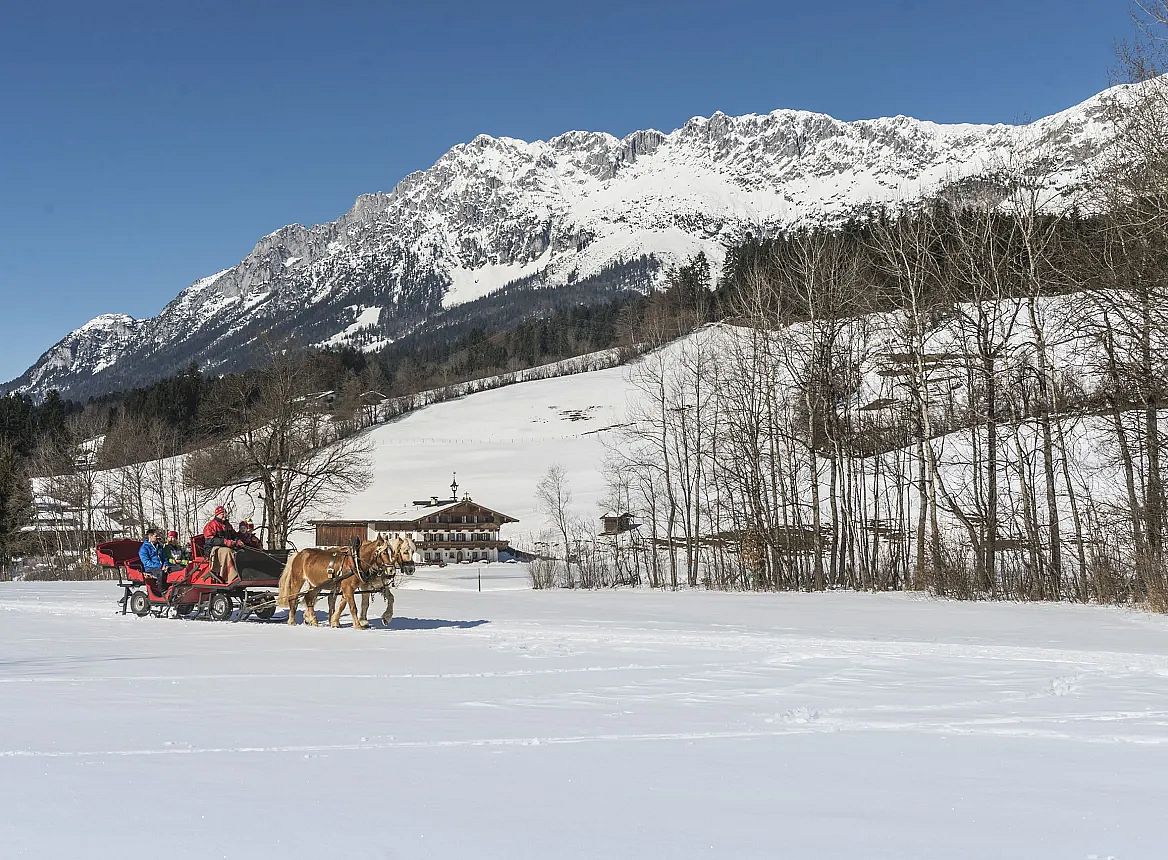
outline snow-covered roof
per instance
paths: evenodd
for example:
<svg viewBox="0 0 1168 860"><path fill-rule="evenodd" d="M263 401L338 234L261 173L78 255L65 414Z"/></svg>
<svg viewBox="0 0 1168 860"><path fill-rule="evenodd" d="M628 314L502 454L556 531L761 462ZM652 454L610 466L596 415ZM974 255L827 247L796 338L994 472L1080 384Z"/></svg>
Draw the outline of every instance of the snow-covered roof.
<svg viewBox="0 0 1168 860"><path fill-rule="evenodd" d="M31 523L22 527L21 532L71 531L91 531L101 533L121 533L126 531L126 526L116 520L104 511L98 509L93 511L90 521L91 525L87 526L81 513L76 511L43 510L36 513Z"/></svg>
<svg viewBox="0 0 1168 860"><path fill-rule="evenodd" d="M374 517L362 518L326 519L312 520L312 524L335 522L415 522L424 518L447 512L463 504L472 505L496 516L505 522L519 522L516 518L493 509L469 498L435 504L417 505L386 511Z"/></svg>
<svg viewBox="0 0 1168 860"><path fill-rule="evenodd" d="M447 511L463 503L459 501L453 501L445 504L433 505L414 505L409 507L384 512L379 518L389 520L412 520Z"/></svg>

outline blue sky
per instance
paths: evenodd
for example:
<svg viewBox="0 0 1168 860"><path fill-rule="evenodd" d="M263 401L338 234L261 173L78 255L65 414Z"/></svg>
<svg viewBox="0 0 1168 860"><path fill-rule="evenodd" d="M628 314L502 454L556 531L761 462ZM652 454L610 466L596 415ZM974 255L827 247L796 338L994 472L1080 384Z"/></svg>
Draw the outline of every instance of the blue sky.
<svg viewBox="0 0 1168 860"><path fill-rule="evenodd" d="M836 0L832 2L541 2L173 2L0 2L0 337L0 380L18 375L58 338L100 312L152 315L192 280L238 262L261 236L289 222L314 223L339 217L359 193L390 189L405 173L426 167L452 145L482 132L533 139L580 127L623 134L643 126L671 130L693 115L803 108L850 119L901 113L938 121L1022 122L1068 107L1110 85L1116 44L1132 32L1124 0Z"/></svg>

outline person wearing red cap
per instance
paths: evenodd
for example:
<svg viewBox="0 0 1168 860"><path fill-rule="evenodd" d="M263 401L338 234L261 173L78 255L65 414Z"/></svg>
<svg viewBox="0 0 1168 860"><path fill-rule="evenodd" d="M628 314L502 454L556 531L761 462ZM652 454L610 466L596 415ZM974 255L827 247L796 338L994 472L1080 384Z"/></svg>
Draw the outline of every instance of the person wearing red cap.
<svg viewBox="0 0 1168 860"><path fill-rule="evenodd" d="M229 522L225 506L220 505L215 508L213 517L203 529L204 545L204 552L211 560L213 574L226 583L231 583L239 578L235 563L233 550L244 545L239 535Z"/></svg>
<svg viewBox="0 0 1168 860"><path fill-rule="evenodd" d="M166 533L166 542L161 548L169 562L176 565L185 566L189 561L189 554L186 548L180 543L177 531L171 530Z"/></svg>
<svg viewBox="0 0 1168 860"><path fill-rule="evenodd" d="M262 548L261 542L255 531L255 527L251 518L246 518L239 523L237 530L241 540L245 546L258 549Z"/></svg>

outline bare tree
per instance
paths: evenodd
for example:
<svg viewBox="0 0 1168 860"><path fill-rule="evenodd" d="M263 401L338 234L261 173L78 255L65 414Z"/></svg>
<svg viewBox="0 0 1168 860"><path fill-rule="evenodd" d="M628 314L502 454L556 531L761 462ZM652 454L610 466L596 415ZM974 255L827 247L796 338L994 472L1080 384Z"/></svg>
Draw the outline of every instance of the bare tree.
<svg viewBox="0 0 1168 860"><path fill-rule="evenodd" d="M371 479L371 449L366 437L342 434L318 396L310 390L303 366L294 358L276 352L266 367L236 379L216 408L228 426L238 428L231 437L187 456L184 471L187 484L195 487L243 490L261 503L268 548L285 548L291 533L307 513L325 507L367 487Z"/></svg>
<svg viewBox="0 0 1168 860"><path fill-rule="evenodd" d="M549 518L562 541L567 586L571 587L573 583L570 546L570 535L573 527L571 509L572 495L564 468L556 464L552 464L536 487L536 499L542 512Z"/></svg>

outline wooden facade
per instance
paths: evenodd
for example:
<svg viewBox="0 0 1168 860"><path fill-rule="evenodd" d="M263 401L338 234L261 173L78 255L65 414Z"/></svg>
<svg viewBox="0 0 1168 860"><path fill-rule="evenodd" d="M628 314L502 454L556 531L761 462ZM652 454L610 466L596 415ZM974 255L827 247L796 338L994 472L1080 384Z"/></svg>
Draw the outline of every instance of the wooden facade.
<svg viewBox="0 0 1168 860"><path fill-rule="evenodd" d="M316 543L317 547L336 546L348 546L354 537L364 540L368 538L369 534L368 522L363 521L336 521L332 522L315 522Z"/></svg>

